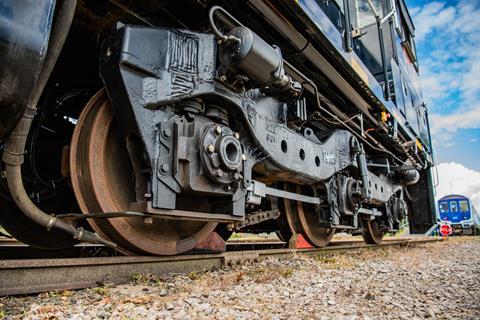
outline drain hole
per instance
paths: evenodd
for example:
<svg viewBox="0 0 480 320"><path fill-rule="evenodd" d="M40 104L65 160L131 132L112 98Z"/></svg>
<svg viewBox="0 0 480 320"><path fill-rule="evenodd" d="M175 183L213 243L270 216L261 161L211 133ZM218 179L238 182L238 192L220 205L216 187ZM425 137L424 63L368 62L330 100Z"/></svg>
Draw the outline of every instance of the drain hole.
<svg viewBox="0 0 480 320"><path fill-rule="evenodd" d="M302 161L303 160L305 159L305 151L302 149L300 149L299 155Z"/></svg>
<svg viewBox="0 0 480 320"><path fill-rule="evenodd" d="M287 144L285 140L282 140L281 143L281 149L285 154L287 151Z"/></svg>

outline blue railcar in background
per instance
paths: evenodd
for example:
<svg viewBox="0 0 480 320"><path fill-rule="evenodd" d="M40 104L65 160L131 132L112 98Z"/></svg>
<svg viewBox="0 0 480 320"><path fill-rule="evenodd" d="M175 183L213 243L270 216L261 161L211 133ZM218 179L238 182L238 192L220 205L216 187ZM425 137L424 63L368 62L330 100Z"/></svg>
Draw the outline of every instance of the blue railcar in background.
<svg viewBox="0 0 480 320"><path fill-rule="evenodd" d="M439 219L442 221L446 221L450 223L453 229L454 234L470 235L479 233L480 225L480 217L468 197L460 195L447 195L438 200Z"/></svg>

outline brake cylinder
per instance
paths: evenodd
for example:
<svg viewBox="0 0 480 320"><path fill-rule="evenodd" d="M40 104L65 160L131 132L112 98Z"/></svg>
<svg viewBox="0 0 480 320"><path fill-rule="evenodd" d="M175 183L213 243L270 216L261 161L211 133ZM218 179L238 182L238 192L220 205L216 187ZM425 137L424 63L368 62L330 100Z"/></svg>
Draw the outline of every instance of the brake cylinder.
<svg viewBox="0 0 480 320"><path fill-rule="evenodd" d="M233 36L241 40L239 42L231 43L224 45L220 53L220 58L222 65L232 68L246 75L260 87L271 85L282 87L288 84L289 78L283 73L283 61L280 49L272 46L267 43L261 38L247 27L239 26L230 31L228 35Z"/></svg>

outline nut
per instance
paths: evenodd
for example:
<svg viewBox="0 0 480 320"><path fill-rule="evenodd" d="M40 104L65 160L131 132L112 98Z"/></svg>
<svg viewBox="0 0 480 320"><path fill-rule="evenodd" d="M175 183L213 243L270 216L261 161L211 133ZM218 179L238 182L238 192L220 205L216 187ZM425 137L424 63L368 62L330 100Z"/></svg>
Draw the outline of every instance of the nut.
<svg viewBox="0 0 480 320"><path fill-rule="evenodd" d="M207 147L207 151L210 153L213 153L215 150L215 148L213 144L209 144Z"/></svg>

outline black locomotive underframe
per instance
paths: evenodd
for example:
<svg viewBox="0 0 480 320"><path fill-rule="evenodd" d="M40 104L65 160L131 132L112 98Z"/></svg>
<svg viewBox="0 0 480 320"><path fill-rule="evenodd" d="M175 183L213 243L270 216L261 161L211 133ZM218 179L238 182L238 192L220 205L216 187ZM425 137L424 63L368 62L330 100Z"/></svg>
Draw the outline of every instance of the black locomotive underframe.
<svg viewBox="0 0 480 320"><path fill-rule="evenodd" d="M146 197L140 201L144 203L143 210L162 215L177 207L176 198L180 195L210 196L228 199L218 214L212 213L212 218L225 223L225 214L230 215L231 222L244 220L247 194L252 191L251 185L255 183L252 179L253 172L269 182L288 181L300 184L325 185L331 210L324 219L326 224L332 227L341 226L340 215L353 215L353 209L346 209L344 202L348 192L340 189L331 194L329 186L341 172L359 173L357 161L359 141L347 130L334 130L323 142L314 136L303 135L289 128L286 121L289 108L295 108L300 101L283 102L256 89L235 92L217 80L217 43L214 35L174 29L121 25L104 43L101 58L101 74L111 101L116 118L125 137L136 135L143 141L150 181ZM361 201L372 206L382 206L403 187L385 175L378 176L369 171L370 186L365 187L366 196ZM232 145L233 151L227 156L218 148L224 141ZM357 218L351 220L351 227L357 227ZM364 209L364 213L374 214L378 211ZM229 156L233 162L228 166Z"/></svg>

